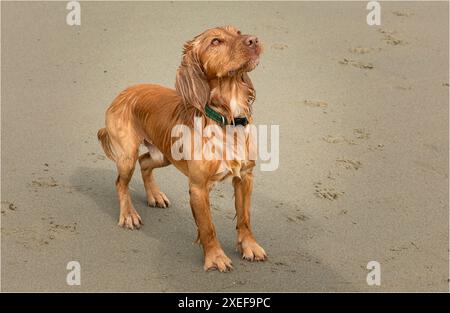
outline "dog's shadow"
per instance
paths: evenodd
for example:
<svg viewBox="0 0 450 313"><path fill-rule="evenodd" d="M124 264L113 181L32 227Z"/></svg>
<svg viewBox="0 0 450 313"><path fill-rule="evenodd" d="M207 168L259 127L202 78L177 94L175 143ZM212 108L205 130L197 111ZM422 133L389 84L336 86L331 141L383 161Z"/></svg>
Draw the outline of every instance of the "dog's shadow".
<svg viewBox="0 0 450 313"><path fill-rule="evenodd" d="M144 224L138 231L164 243L170 243L174 241L190 243L194 240L196 235L195 224L192 217L191 210L184 207L189 205L188 198L178 201L172 197L182 191L182 187L171 186L169 181L163 182L161 188L168 196L171 201L171 206L165 209L163 208L149 207L147 204L144 186L137 166L129 187L133 205L140 215ZM95 207L109 216L108 220L103 222L116 225L119 217L119 204L115 184L118 173L113 169L78 167L74 175L70 176L71 184L76 191L81 194L88 197L94 201ZM129 231L126 229L121 229L117 226L118 231ZM161 169L161 171L166 171L169 169Z"/></svg>

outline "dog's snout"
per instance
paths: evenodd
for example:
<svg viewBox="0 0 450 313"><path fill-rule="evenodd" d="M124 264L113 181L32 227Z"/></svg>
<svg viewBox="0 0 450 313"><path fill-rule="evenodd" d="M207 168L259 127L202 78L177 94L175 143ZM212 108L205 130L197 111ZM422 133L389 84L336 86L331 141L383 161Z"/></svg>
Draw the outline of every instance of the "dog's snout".
<svg viewBox="0 0 450 313"><path fill-rule="evenodd" d="M250 48L255 48L257 46L258 42L258 38L255 36L247 36L245 39L245 45L249 47Z"/></svg>

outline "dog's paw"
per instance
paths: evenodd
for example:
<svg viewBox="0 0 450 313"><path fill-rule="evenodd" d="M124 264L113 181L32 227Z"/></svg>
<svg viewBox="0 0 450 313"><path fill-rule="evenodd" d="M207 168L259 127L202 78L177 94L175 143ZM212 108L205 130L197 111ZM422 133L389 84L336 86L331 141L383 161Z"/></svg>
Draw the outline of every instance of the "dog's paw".
<svg viewBox="0 0 450 313"><path fill-rule="evenodd" d="M251 240L245 240L238 244L238 249L242 255L242 258L249 261L264 261L267 259L267 255L265 251L254 239L249 239Z"/></svg>
<svg viewBox="0 0 450 313"><path fill-rule="evenodd" d="M170 206L170 202L166 195L161 191L152 191L154 192L149 192L147 196L147 200L148 206L154 207L165 208L169 207Z"/></svg>
<svg viewBox="0 0 450 313"><path fill-rule="evenodd" d="M226 256L222 249L216 249L215 251L209 252L205 255L204 270L207 271L215 269L219 270L221 272L227 272L232 270L233 269L231 260Z"/></svg>
<svg viewBox="0 0 450 313"><path fill-rule="evenodd" d="M131 230L135 229L139 229L142 224L142 220L138 213L135 210L128 212L125 214L120 214L118 225L124 228L131 229Z"/></svg>

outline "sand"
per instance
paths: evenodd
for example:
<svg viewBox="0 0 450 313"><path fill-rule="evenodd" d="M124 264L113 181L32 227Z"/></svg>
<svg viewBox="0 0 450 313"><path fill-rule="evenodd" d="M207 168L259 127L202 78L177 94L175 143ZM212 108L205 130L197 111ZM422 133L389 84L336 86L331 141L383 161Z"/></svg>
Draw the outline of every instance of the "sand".
<svg viewBox="0 0 450 313"><path fill-rule="evenodd" d="M382 3L382 25L367 26L365 2L211 3L83 2L81 27L66 26L66 2L2 3L1 176L1 286L3 291L448 291L449 250L448 171L448 104L449 88L448 2L427 2ZM189 205L187 179L172 166L157 172L157 180L173 204L169 209L147 208L142 180L137 171L131 185L134 204L145 224L140 231L126 231L116 226L118 215L114 164L105 158L96 138L96 131L103 126L105 109L121 89L136 83L149 82L173 86L183 43L208 27L233 24L245 32L257 34L266 47L260 66L251 74L257 93L253 119L259 124L280 125L280 166L273 172L256 171L252 216L256 236L269 255L267 263L243 262L235 250L234 212L231 183L220 184L211 195L212 210L219 239L235 267L233 273L203 272L201 249L195 243L196 231ZM66 264L73 259L81 264L81 286L66 285ZM381 264L381 286L366 285L367 263L373 260Z"/></svg>

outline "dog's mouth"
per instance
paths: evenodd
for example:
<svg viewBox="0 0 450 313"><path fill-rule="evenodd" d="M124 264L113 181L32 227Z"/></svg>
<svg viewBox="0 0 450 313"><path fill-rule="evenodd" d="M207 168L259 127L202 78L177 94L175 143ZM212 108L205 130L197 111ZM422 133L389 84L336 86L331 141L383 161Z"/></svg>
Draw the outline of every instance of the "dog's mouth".
<svg viewBox="0 0 450 313"><path fill-rule="evenodd" d="M239 73L246 72L250 72L254 70L259 64L260 60L259 56L254 56L250 58L250 59L237 69L228 71L228 75L229 77L237 75Z"/></svg>
<svg viewBox="0 0 450 313"><path fill-rule="evenodd" d="M249 72L255 69L259 64L260 59L259 56L255 56L248 61L246 65L246 71Z"/></svg>

